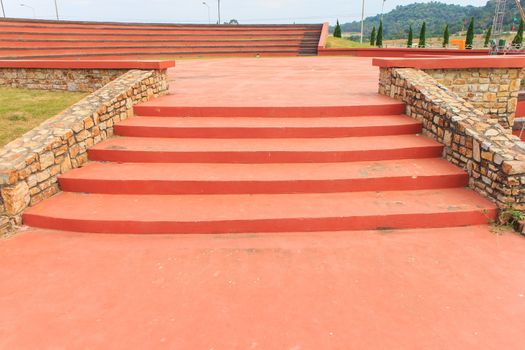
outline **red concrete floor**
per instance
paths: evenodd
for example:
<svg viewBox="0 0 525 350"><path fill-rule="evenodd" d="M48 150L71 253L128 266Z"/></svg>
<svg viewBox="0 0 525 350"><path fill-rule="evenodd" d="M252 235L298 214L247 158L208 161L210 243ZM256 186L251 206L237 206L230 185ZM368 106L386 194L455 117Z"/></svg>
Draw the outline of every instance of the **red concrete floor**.
<svg viewBox="0 0 525 350"><path fill-rule="evenodd" d="M0 349L6 349L289 349L463 349L524 349L525 342L525 238L512 233L494 234L486 225L473 227L429 230L309 233L305 234L188 235L119 236L45 231L31 231L0 242Z"/></svg>
<svg viewBox="0 0 525 350"><path fill-rule="evenodd" d="M371 65L371 58L336 57L304 57L302 58L248 58L240 60L235 58L200 60L187 60L177 61L177 67L170 70L170 77L177 83L171 84L170 95L142 104L146 106L198 106L202 107L267 106L329 106L374 105L387 103L393 100L377 94L379 69Z"/></svg>

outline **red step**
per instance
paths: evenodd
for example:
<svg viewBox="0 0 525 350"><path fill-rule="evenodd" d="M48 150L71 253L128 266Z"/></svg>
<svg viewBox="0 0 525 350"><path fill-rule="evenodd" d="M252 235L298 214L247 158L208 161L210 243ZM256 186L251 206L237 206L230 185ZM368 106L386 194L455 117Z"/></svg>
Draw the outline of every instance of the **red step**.
<svg viewBox="0 0 525 350"><path fill-rule="evenodd" d="M44 228L99 233L133 233L137 234L160 233L223 233L324 231L444 227L485 224L496 215L496 206L472 191L465 189L440 189L436 190L308 194L256 195L189 195L185 196L171 195L118 195L62 193L26 211L23 218L27 225Z"/></svg>
<svg viewBox="0 0 525 350"><path fill-rule="evenodd" d="M83 168L73 170L63 175L59 179L62 190L72 192L115 194L158 194L162 195L181 194L213 194L316 193L370 191L414 190L440 188L463 187L468 184L468 176L463 170L440 158L385 161L340 163L258 164L222 164L148 163L91 163Z"/></svg>
<svg viewBox="0 0 525 350"><path fill-rule="evenodd" d="M301 139L297 138L267 139L199 139L148 138L128 137L116 137L105 141L91 148L88 152L91 160L121 162L145 162L149 163L168 162L210 163L292 163L315 162L342 162L399 159L440 157L443 149L442 145L428 138L414 135L396 135L388 136Z"/></svg>
<svg viewBox="0 0 525 350"><path fill-rule="evenodd" d="M123 136L146 137L210 138L293 138L326 137L375 136L380 136L402 134L415 134L421 132L421 123L409 117L400 115L394 116L351 117L329 118L221 118L161 117L136 117L125 120L115 126L115 134Z"/></svg>
<svg viewBox="0 0 525 350"><path fill-rule="evenodd" d="M289 107L285 106L231 107L213 106L209 107L189 106L177 106L169 105L170 101L166 98L164 101L156 100L134 106L134 113L138 116L190 117L220 117L224 118L235 117L246 117L285 118L317 118L326 117L330 118L339 117L366 116L389 115L399 115L405 113L405 105L394 100L377 104L369 104L345 106L327 106Z"/></svg>

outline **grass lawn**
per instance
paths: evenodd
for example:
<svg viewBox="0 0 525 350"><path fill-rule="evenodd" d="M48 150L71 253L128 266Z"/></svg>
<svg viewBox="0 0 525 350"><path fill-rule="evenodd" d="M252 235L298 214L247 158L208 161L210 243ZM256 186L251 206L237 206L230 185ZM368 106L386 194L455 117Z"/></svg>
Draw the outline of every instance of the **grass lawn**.
<svg viewBox="0 0 525 350"><path fill-rule="evenodd" d="M55 115L81 99L87 95L87 93L82 93L58 91L48 91L5 88L0 88L0 148L38 125L47 119Z"/></svg>
<svg viewBox="0 0 525 350"><path fill-rule="evenodd" d="M327 36L326 48L357 48L370 47L369 43L368 42L361 44L360 42L352 41L348 39L344 38L336 38L331 35Z"/></svg>

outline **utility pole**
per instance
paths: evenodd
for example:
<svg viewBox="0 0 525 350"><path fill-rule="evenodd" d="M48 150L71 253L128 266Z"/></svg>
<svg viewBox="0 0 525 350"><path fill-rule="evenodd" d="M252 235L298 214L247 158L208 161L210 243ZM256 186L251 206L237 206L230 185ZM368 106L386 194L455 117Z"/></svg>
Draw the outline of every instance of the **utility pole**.
<svg viewBox="0 0 525 350"><path fill-rule="evenodd" d="M56 15L56 19L59 20L59 13L58 9L57 0L54 0L55 10Z"/></svg>
<svg viewBox="0 0 525 350"><path fill-rule="evenodd" d="M381 11L381 15L380 17L381 21L383 20L384 8L384 7L386 0L383 0L382 5Z"/></svg>
<svg viewBox="0 0 525 350"><path fill-rule="evenodd" d="M360 42L363 43L364 29L364 12L365 0L362 0L362 8L361 25Z"/></svg>
<svg viewBox="0 0 525 350"><path fill-rule="evenodd" d="M216 0L218 1L218 24L221 24L221 9L220 0Z"/></svg>
<svg viewBox="0 0 525 350"><path fill-rule="evenodd" d="M2 11L3 17L6 18L5 10L4 7L3 0L0 0L0 3Z"/></svg>

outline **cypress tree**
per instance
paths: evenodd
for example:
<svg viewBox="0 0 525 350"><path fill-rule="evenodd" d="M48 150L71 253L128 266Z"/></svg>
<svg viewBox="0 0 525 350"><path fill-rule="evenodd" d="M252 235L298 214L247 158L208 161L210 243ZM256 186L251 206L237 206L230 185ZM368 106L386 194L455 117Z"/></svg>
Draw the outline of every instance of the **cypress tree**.
<svg viewBox="0 0 525 350"><path fill-rule="evenodd" d="M422 26L421 27L418 46L420 48L422 48L426 47L426 22L423 22Z"/></svg>
<svg viewBox="0 0 525 350"><path fill-rule="evenodd" d="M490 38L491 40L492 31L492 27L490 26L487 31L485 35L484 44L484 46L485 48L489 46Z"/></svg>
<svg viewBox="0 0 525 350"><path fill-rule="evenodd" d="M383 45L383 24L381 19L380 22L377 34L376 42L376 46L378 47L382 47Z"/></svg>
<svg viewBox="0 0 525 350"><path fill-rule="evenodd" d="M470 23L468 28L466 36L466 40L465 45L466 45L466 49L472 49L473 45L474 37L474 17L471 17Z"/></svg>
<svg viewBox="0 0 525 350"><path fill-rule="evenodd" d="M524 23L523 18L522 20L521 18L517 34L516 35L512 42L512 44L518 47L521 47L523 44L524 25Z"/></svg>
<svg viewBox="0 0 525 350"><path fill-rule="evenodd" d="M444 48L448 46L449 44L449 39L450 37L449 32L449 28L448 24L447 24L444 30L443 39L443 46Z"/></svg>
<svg viewBox="0 0 525 350"><path fill-rule="evenodd" d="M370 40L370 45L373 46L375 45L376 37L376 27L374 26L371 33Z"/></svg>
<svg viewBox="0 0 525 350"><path fill-rule="evenodd" d="M339 38L343 37L342 36L342 32L340 24L338 20L337 19L337 23L336 26L334 30L333 36Z"/></svg>
<svg viewBox="0 0 525 350"><path fill-rule="evenodd" d="M412 47L413 43L413 30L412 25L410 25L409 30L407 43L407 47L410 48Z"/></svg>

